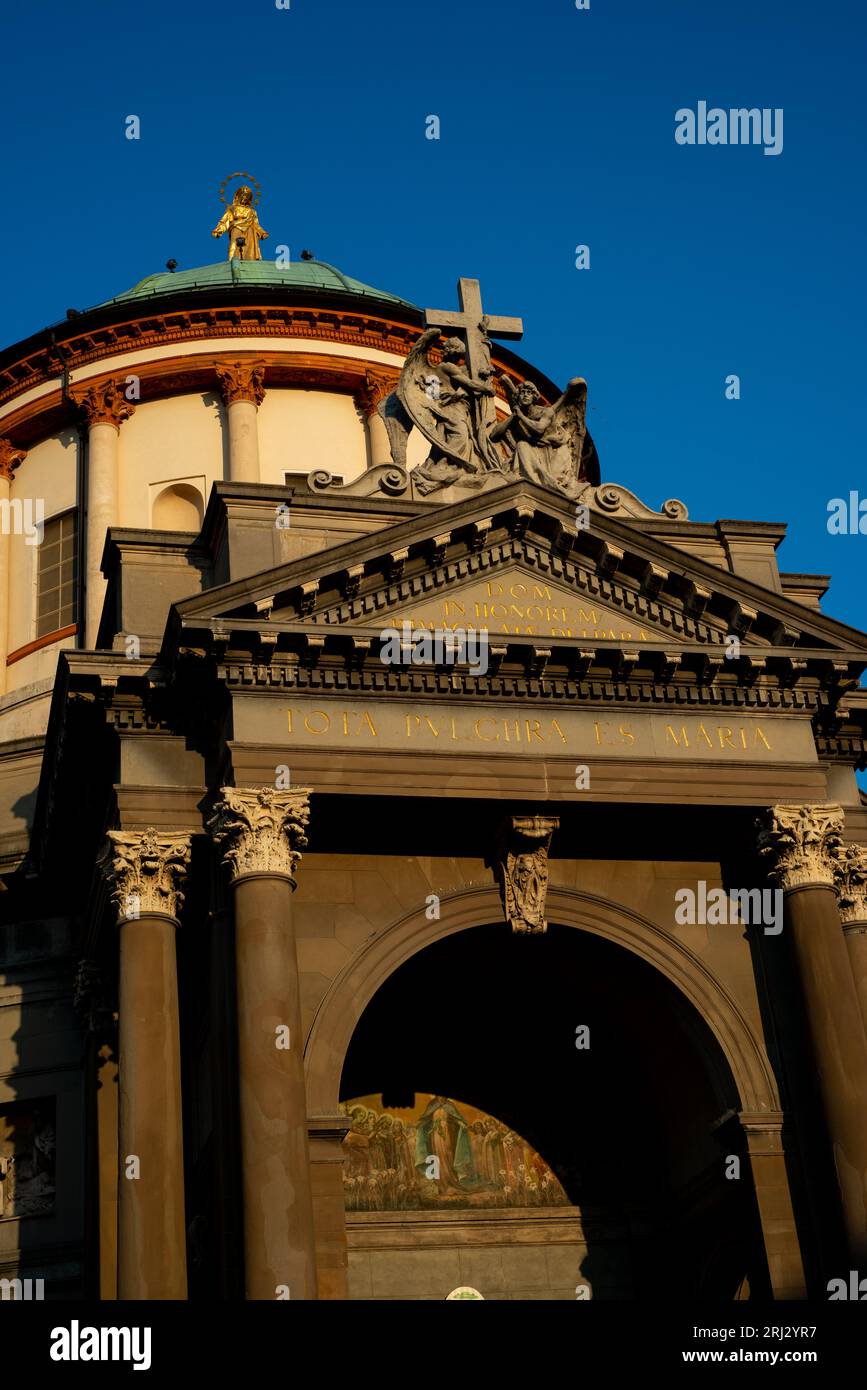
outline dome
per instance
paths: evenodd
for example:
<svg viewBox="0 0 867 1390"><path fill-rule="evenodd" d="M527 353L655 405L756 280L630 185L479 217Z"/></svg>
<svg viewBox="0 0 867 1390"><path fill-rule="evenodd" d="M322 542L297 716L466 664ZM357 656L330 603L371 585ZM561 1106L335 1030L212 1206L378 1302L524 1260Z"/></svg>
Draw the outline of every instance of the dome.
<svg viewBox="0 0 867 1390"><path fill-rule="evenodd" d="M187 270L161 272L147 277L125 292L95 307L100 308L213 289L226 290L237 288L274 290L282 288L294 290L332 292L342 296L353 295L415 310L416 306L393 294L374 288L348 276L332 265L315 260L299 260L283 266L274 261L242 261L235 259Z"/></svg>

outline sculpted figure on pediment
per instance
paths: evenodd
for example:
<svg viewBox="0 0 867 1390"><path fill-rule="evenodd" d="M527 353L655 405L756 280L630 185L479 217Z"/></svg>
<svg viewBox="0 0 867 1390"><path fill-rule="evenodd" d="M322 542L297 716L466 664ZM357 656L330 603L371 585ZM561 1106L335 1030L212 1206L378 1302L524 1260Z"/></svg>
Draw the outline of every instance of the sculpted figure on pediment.
<svg viewBox="0 0 867 1390"><path fill-rule="evenodd" d="M537 387L529 380L515 386L506 375L502 380L512 407L512 415L497 424L492 431L492 438L507 445L511 452L509 467L512 472L573 499L581 493L588 482L592 485L599 484L598 461L594 449L591 454L585 449L588 439L586 425L587 383L583 378L573 378L553 405L544 405Z"/></svg>
<svg viewBox="0 0 867 1390"><path fill-rule="evenodd" d="M447 338L442 345L440 362L433 363L428 351L440 336L439 328L429 328L419 338L407 356L396 390L398 408L384 414L393 449L396 441L403 457L394 460L405 466L405 440L413 424L425 437L431 446L428 458L412 472L416 489L422 496L456 481L481 481L485 473L502 471L503 459L490 437L491 426L482 404L495 396L491 372L477 378L471 375L465 363L466 347L458 337Z"/></svg>
<svg viewBox="0 0 867 1390"><path fill-rule="evenodd" d="M599 481L598 457L586 427L587 383L581 378L572 379L556 403L546 405L533 381L514 384L506 375L502 379L513 413L498 423L493 408L495 375L484 352L479 352L483 364L473 376L466 364L467 348L458 336L443 341L440 362L432 362L428 353L440 335L435 327L421 335L408 355L396 389L382 407L381 414L389 434L394 462L405 470L407 439L414 426L425 436L431 447L427 458L411 474L414 491L422 497L451 485L480 487L496 475L503 483L519 476L573 499ZM481 344L489 346L489 340L482 335Z"/></svg>

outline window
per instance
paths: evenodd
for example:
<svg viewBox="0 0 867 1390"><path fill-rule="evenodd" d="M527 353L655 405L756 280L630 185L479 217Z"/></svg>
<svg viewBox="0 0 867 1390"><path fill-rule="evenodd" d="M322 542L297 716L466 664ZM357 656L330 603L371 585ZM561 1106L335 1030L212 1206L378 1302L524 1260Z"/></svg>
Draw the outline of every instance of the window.
<svg viewBox="0 0 867 1390"><path fill-rule="evenodd" d="M76 620L77 557L76 515L73 510L45 522L43 542L38 549L37 637L41 637L73 624Z"/></svg>

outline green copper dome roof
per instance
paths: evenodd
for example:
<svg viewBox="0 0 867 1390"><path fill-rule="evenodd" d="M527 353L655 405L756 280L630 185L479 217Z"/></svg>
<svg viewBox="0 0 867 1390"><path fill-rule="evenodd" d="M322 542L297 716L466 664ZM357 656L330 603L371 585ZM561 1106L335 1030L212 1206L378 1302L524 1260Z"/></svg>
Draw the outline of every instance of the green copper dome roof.
<svg viewBox="0 0 867 1390"><path fill-rule="evenodd" d="M302 260L283 266L273 261L240 261L236 259L197 268L172 272L166 271L146 277L132 288L97 307L145 301L152 298L210 289L228 290L233 287L324 291L374 299L408 308L416 308L411 303L387 292L376 289L345 275L332 265L314 260Z"/></svg>

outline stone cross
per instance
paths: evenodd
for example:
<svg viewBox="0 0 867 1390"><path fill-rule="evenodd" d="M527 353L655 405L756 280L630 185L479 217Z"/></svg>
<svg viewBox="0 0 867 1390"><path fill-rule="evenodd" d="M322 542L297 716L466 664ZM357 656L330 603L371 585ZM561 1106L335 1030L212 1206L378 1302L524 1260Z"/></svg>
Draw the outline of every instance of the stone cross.
<svg viewBox="0 0 867 1390"><path fill-rule="evenodd" d="M467 373L474 379L488 382L491 372L489 336L518 340L523 335L523 324L520 318L484 315L479 280L460 278L457 288L461 306L460 311L424 309L424 322L426 327L435 327L461 336L466 344ZM493 402L489 399L483 402L483 414L493 420Z"/></svg>

